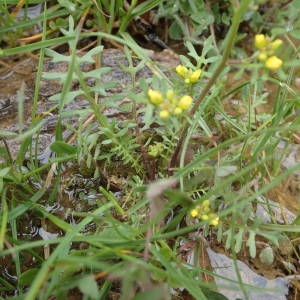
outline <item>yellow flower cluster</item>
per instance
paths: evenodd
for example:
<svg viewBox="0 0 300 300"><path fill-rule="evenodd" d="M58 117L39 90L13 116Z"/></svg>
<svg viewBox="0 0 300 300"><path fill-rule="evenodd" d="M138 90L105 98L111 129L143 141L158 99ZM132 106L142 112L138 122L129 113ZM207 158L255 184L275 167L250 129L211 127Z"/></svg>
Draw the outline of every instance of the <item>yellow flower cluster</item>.
<svg viewBox="0 0 300 300"><path fill-rule="evenodd" d="M187 95L182 96L181 98L177 98L173 90L168 90L165 97L163 96L161 92L155 90L149 89L147 94L148 94L149 101L154 105L159 107L160 108L160 112L159 114L161 118L167 118L171 115L179 115L184 111L188 109L192 104L193 100L191 96Z"/></svg>
<svg viewBox="0 0 300 300"><path fill-rule="evenodd" d="M216 226L217 226L219 222L219 218L215 213L211 213L210 205L210 201L209 200L205 200L199 205L198 205L190 211L190 215L195 218L198 218L202 220L209 220L209 225Z"/></svg>
<svg viewBox="0 0 300 300"><path fill-rule="evenodd" d="M270 37L266 36L263 34L257 34L254 41L255 47L259 50L258 59L264 62L265 66L269 69L271 70L275 70L281 67L283 63L281 59L274 55L275 51L281 46L283 40L277 39L273 41L272 41Z"/></svg>
<svg viewBox="0 0 300 300"><path fill-rule="evenodd" d="M176 70L177 74L184 78L185 82L189 84L190 84L194 83L198 81L201 75L202 71L201 69L194 71L190 69L189 69L182 65L178 65L176 68Z"/></svg>

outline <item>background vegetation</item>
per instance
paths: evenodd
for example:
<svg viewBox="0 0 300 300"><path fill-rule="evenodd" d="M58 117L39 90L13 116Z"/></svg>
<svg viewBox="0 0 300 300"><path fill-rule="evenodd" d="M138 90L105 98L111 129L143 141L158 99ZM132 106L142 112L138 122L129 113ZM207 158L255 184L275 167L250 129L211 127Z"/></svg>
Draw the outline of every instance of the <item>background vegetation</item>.
<svg viewBox="0 0 300 300"><path fill-rule="evenodd" d="M148 0L144 1L98 0L19 1L7 0L0 3L1 79L15 72L17 65L30 58L35 66L30 105L26 104L26 85L18 86L15 127L8 126L8 117L1 121L0 174L1 207L0 236L0 294L3 298L22 299L186 299L227 299L216 284L216 279L223 278L229 291L235 281L245 300L254 290L262 293L268 291L244 283L237 262L238 258L253 266L259 264L261 270L277 270L293 279L288 297L296 299L299 287L299 218L298 214L300 165L297 159L287 167L286 160L297 148L300 140L299 131L299 1L212 1ZM237 280L223 277L210 266L207 247L232 256ZM116 56L118 68L131 79L125 83L113 73L116 69L102 65L107 48L121 49ZM179 66L166 69L155 61L147 48L176 56ZM61 87L48 99L42 98L42 89L55 82ZM51 133L52 140L48 148L40 149L44 132ZM48 63L65 67L54 71L44 69ZM292 220L287 220L285 208L290 208L294 214ZM49 129L49 116L55 116L55 124ZM265 207L266 218L258 213L258 207ZM75 107L83 98L86 103L84 107ZM10 142L18 143L17 150L12 150Z"/></svg>

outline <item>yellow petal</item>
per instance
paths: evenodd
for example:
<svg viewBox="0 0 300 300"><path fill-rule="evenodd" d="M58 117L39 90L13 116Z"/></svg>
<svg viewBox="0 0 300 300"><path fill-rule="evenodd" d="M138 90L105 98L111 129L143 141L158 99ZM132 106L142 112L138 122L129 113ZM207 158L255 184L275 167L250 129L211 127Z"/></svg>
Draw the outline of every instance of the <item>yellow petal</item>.
<svg viewBox="0 0 300 300"><path fill-rule="evenodd" d="M209 222L209 225L216 226L218 225L219 221L219 217L217 217L215 218Z"/></svg>
<svg viewBox="0 0 300 300"><path fill-rule="evenodd" d="M182 65L178 65L176 68L176 70L177 74L178 74L183 77L187 74L188 70L186 67Z"/></svg>
<svg viewBox="0 0 300 300"><path fill-rule="evenodd" d="M191 73L191 75L189 77L189 81L190 83L194 83L198 81L201 75L202 71L203 70L199 69Z"/></svg>
<svg viewBox="0 0 300 300"><path fill-rule="evenodd" d="M196 217L198 216L198 210L197 209L193 209L190 211L190 215L195 218Z"/></svg>
<svg viewBox="0 0 300 300"><path fill-rule="evenodd" d="M176 115L180 115L182 113L182 109L180 107L176 107L174 110L174 114Z"/></svg>
<svg viewBox="0 0 300 300"><path fill-rule="evenodd" d="M271 49L274 50L275 50L280 47L282 43L283 43L281 39L277 39L271 43Z"/></svg>
<svg viewBox="0 0 300 300"><path fill-rule="evenodd" d="M283 63L281 59L280 59L275 56L273 56L269 57L265 62L265 66L269 69L272 70L276 70L281 67Z"/></svg>
<svg viewBox="0 0 300 300"><path fill-rule="evenodd" d="M260 49L264 48L267 44L267 40L264 34L258 34L254 36L256 37L255 38L254 43L256 48Z"/></svg>
<svg viewBox="0 0 300 300"><path fill-rule="evenodd" d="M211 219L209 223L209 225L216 226L218 225L219 220L219 216L213 213L209 214L208 215L209 219Z"/></svg>
<svg viewBox="0 0 300 300"><path fill-rule="evenodd" d="M170 114L167 110L161 110L159 115L160 115L161 118L168 118Z"/></svg>
<svg viewBox="0 0 300 300"><path fill-rule="evenodd" d="M193 101L191 96L187 95L184 96L179 100L178 107L182 109L182 110L186 110L187 109L191 106L192 102Z"/></svg>
<svg viewBox="0 0 300 300"><path fill-rule="evenodd" d="M163 102L163 98L162 94L158 91L157 91L150 89L148 91L148 95L149 99L152 104L157 105L161 104Z"/></svg>

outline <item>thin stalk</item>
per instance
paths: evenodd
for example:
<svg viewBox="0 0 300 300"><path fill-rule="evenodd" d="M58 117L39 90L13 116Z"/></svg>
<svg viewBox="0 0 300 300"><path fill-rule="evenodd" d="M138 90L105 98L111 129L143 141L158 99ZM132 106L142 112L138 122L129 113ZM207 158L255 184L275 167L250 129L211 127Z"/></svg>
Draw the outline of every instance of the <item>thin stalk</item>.
<svg viewBox="0 0 300 300"><path fill-rule="evenodd" d="M234 244L235 240L236 239L232 238L231 241L232 258L233 264L235 271L238 283L244 296L246 300L249 300L249 297L247 291L245 287L245 283L243 282L241 274L237 261L237 254L234 248ZM234 234L235 230L235 225L231 226L230 231L231 229Z"/></svg>
<svg viewBox="0 0 300 300"><path fill-rule="evenodd" d="M42 78L43 66L45 54L45 47L41 47L40 49L38 67L35 82L35 87L33 101L31 113L31 117L34 122L35 122L36 115L38 104L39 95L41 78ZM47 9L46 3L45 2L43 17L44 15L43 21L42 40L40 41L44 42L46 41L47 21L46 17Z"/></svg>
<svg viewBox="0 0 300 300"><path fill-rule="evenodd" d="M108 32L108 22L106 22L106 15L103 9L101 1L93 1L98 10L98 12L96 14L96 18L98 27L97 30L99 31L103 31Z"/></svg>
<svg viewBox="0 0 300 300"><path fill-rule="evenodd" d="M44 47L40 49L39 57L38 66L35 82L35 85L33 101L31 112L31 118L33 122L34 123L38 121L38 119L36 119L38 104L40 88L40 84L42 77L43 67L45 55L45 49ZM44 6L42 34L42 42L46 41L47 27L47 20L46 16L47 10L47 3L45 3ZM34 149L35 154L34 156L30 155L30 157L34 157L34 166L38 166L38 158L37 152L38 154L38 150L39 132L38 134L35 143L35 151ZM32 147L30 147L30 152L32 151ZM32 139L32 137L29 138Z"/></svg>
<svg viewBox="0 0 300 300"><path fill-rule="evenodd" d="M126 8L127 12L123 20L121 20L121 24L119 30L119 32L124 32L132 18L133 18L132 12L134 8L135 8L137 4L137 0L133 0L130 5L125 0L124 2L125 10Z"/></svg>
<svg viewBox="0 0 300 300"><path fill-rule="evenodd" d="M17 252L14 257L14 261L15 265L16 275L18 279L17 288L20 295L21 296L23 292L22 293L21 283L20 285L21 271L21 261L19 252ZM15 240L13 241L17 241L18 240L17 225L16 219L12 219L10 223L11 223L12 237Z"/></svg>
<svg viewBox="0 0 300 300"><path fill-rule="evenodd" d="M112 0L110 4L110 13L109 20L107 26L107 32L110 33L111 33L113 28L113 24L115 20L115 16L116 8L115 0Z"/></svg>
<svg viewBox="0 0 300 300"><path fill-rule="evenodd" d="M1 202L1 211L2 209L1 215L0 234L0 251L3 251L4 247L5 236L7 231L8 212L8 207L6 199L6 189L5 187L2 191Z"/></svg>
<svg viewBox="0 0 300 300"><path fill-rule="evenodd" d="M242 17L248 6L251 0L242 0L240 5L236 7L232 22L225 44L225 49L221 60L218 66L199 96L190 112L191 119L194 116L200 105L203 100L214 84L225 67L226 66L226 62L228 58L234 43L236 36ZM185 121L185 122L181 131L178 142L173 155L170 162L170 169L176 167L178 160L178 156L182 147L183 142L186 135L189 127L189 123Z"/></svg>

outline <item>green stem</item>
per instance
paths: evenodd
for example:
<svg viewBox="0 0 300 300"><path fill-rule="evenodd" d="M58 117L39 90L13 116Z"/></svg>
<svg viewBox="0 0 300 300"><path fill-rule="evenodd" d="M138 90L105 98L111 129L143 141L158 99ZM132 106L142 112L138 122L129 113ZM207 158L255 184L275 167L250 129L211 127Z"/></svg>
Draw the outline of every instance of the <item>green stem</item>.
<svg viewBox="0 0 300 300"><path fill-rule="evenodd" d="M115 0L112 0L110 4L110 13L109 20L107 26L107 32L110 33L111 33L113 28L113 24L115 20L116 7Z"/></svg>
<svg viewBox="0 0 300 300"><path fill-rule="evenodd" d="M201 103L216 81L226 65L226 62L228 58L234 43L236 36L242 17L248 6L251 0L242 0L240 5L235 8L235 12L232 20L232 24L229 31L225 44L225 49L221 60L218 66L199 96L190 112L190 116L193 117L198 109ZM189 123L185 122L181 131L179 139L173 155L170 162L170 168L176 167L178 161L178 157L182 147L183 142L189 128Z"/></svg>
<svg viewBox="0 0 300 300"><path fill-rule="evenodd" d="M133 9L135 8L137 4L137 0L133 0L127 10L127 12L123 20L121 20L120 29L119 27L119 32L124 32L126 29L129 23L134 16L132 13ZM126 7L125 8L126 10Z"/></svg>

